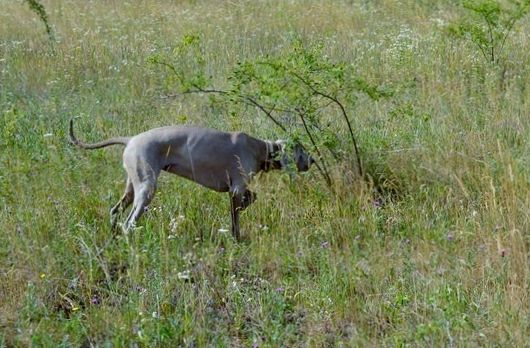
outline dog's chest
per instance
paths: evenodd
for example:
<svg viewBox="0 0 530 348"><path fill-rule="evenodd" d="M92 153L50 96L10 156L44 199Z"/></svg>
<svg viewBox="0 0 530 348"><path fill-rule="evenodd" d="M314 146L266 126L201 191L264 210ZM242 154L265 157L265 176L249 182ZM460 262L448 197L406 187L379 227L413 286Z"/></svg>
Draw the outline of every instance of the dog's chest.
<svg viewBox="0 0 530 348"><path fill-rule="evenodd" d="M168 164L162 169L165 171L185 178L195 182L201 185L219 192L225 192L229 191L230 183L230 176L227 170L211 168L202 168L202 171L195 168L181 165L177 163L175 164Z"/></svg>

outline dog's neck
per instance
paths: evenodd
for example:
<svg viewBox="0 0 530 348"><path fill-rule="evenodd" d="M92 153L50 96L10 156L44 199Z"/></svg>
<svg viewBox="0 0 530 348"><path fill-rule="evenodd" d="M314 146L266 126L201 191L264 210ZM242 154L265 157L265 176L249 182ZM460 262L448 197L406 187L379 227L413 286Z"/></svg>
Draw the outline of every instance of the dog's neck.
<svg viewBox="0 0 530 348"><path fill-rule="evenodd" d="M265 172L276 169L281 169L281 162L279 158L280 157L281 147L280 145L274 142L269 141L265 141L266 149L264 159L261 164L260 169Z"/></svg>

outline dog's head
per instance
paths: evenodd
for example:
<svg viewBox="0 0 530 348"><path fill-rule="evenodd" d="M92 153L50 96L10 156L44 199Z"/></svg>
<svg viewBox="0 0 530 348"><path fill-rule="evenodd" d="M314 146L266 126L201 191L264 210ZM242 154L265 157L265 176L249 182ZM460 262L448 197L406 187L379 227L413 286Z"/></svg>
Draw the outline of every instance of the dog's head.
<svg viewBox="0 0 530 348"><path fill-rule="evenodd" d="M287 142L283 140L278 140L274 143L279 147L279 161L281 165L281 170L286 168L293 163L295 164L298 171L303 172L308 171L310 167L315 161L307 152L301 144L295 143L291 146L287 146Z"/></svg>

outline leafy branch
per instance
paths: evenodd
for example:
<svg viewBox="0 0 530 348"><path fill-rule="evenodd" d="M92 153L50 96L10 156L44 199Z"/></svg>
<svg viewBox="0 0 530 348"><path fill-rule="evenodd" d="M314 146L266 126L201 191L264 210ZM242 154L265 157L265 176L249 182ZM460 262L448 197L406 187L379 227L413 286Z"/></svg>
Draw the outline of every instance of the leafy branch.
<svg viewBox="0 0 530 348"><path fill-rule="evenodd" d="M526 16L530 10L530 0L510 0L502 2L497 0L464 0L462 3L463 8L467 10L468 16L464 17L449 27L449 32L456 37L469 39L478 49L486 60L492 63L498 63L505 46L507 39L514 29L515 23Z"/></svg>
<svg viewBox="0 0 530 348"><path fill-rule="evenodd" d="M329 187L333 186L327 156L337 161L352 151L344 151L340 149L339 129L345 127L353 145L356 166L360 177L364 176L359 148L347 110L354 106L360 93L364 94L374 100L390 95L379 88L371 85L357 76L350 65L343 62L337 63L331 62L323 52L323 45L304 45L301 40L295 40L287 52L277 56L239 63L234 68L228 78L228 87L224 89L212 87L211 77L206 77L207 66L198 35L185 36L173 51L173 56L156 54L150 58L151 63L163 66L168 69L176 80L176 84L170 83L168 89L177 89L178 93L168 94L172 96L195 93L220 95L231 106L244 105L257 108L290 138L309 145L317 158L316 166ZM344 122L344 127L336 122L331 111L335 107Z"/></svg>

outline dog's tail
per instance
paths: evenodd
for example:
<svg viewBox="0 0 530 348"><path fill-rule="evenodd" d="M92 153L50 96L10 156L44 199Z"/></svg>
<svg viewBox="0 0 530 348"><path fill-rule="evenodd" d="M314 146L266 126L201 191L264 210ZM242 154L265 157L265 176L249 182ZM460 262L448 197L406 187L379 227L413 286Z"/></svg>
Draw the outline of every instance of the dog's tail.
<svg viewBox="0 0 530 348"><path fill-rule="evenodd" d="M82 148L87 149L95 149L102 148L107 146L120 144L121 145L127 145L127 144L131 138L129 137L117 137L111 138L107 140L95 143L85 143L77 139L74 134L73 125L73 119L70 119L69 124L69 128L70 142L75 145Z"/></svg>

